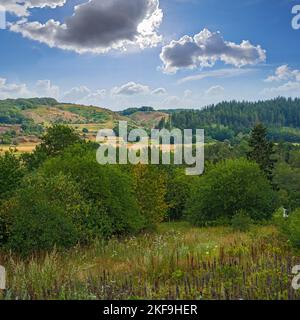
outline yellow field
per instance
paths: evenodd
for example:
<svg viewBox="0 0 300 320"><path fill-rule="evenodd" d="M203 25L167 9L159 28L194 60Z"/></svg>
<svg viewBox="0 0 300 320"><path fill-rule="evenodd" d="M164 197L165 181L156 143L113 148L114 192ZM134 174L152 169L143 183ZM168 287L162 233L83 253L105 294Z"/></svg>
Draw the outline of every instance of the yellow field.
<svg viewBox="0 0 300 320"><path fill-rule="evenodd" d="M15 146L10 146L6 145L4 146L0 146L0 153L3 153L10 150L10 149L18 151L16 152L19 153L29 153L33 151L36 147L39 144L35 143L26 143Z"/></svg>

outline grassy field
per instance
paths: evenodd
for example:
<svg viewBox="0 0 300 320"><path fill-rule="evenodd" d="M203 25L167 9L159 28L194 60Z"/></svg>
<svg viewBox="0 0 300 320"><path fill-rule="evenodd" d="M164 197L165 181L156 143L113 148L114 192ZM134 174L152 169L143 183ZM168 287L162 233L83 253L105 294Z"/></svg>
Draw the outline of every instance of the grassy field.
<svg viewBox="0 0 300 320"><path fill-rule="evenodd" d="M167 223L161 225L156 233L143 235L121 240L113 239L108 242L96 241L93 246L86 248L75 248L67 252L56 252L23 260L10 254L0 254L0 263L7 268L8 278L8 289L2 299L300 299L300 292L294 291L291 286L291 270L293 266L300 263L300 256L291 251L278 237L276 230L271 226L254 228L248 233L233 232L230 228L221 227L200 229L191 227L184 223Z"/></svg>
<svg viewBox="0 0 300 320"><path fill-rule="evenodd" d="M36 147L39 144L35 143L23 143L21 144L16 146L4 145L0 145L0 155L2 152L2 154L10 150L11 149L15 150L16 148L16 152L19 154L25 153L29 153L33 152Z"/></svg>

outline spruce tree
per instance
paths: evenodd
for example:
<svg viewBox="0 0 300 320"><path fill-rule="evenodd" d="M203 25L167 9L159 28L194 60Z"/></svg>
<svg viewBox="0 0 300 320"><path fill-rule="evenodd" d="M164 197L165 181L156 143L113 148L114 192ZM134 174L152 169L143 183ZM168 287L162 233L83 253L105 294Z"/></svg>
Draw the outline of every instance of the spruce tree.
<svg viewBox="0 0 300 320"><path fill-rule="evenodd" d="M267 178L271 181L273 180L273 171L276 161L273 157L274 153L275 153L274 148L274 143L267 139L267 129L261 124L257 124L252 131L251 136L249 142L249 146L251 150L247 155L249 160L255 161L259 165L261 170L266 174Z"/></svg>

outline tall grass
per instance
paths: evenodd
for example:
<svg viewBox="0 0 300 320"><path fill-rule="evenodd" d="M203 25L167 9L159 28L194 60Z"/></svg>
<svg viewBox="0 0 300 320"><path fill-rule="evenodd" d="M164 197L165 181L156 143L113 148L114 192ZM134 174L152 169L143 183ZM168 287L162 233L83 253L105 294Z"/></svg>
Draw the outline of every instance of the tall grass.
<svg viewBox="0 0 300 320"><path fill-rule="evenodd" d="M161 225L157 233L128 238L123 240L113 239L107 242L97 241L88 248L77 247L67 252L57 252L36 256L23 260L11 254L0 254L0 262L7 268L8 280L8 288L2 299L300 299L300 294L291 287L293 265L300 264L300 255L295 254L278 236L274 227L257 227L246 233L233 232L230 228L221 227L200 229L191 227L182 223Z"/></svg>

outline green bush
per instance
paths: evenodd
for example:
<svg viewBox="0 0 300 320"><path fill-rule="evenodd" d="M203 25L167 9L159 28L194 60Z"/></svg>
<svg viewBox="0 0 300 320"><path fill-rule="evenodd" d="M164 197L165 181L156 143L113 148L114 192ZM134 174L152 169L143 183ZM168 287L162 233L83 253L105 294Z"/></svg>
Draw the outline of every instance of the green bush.
<svg viewBox="0 0 300 320"><path fill-rule="evenodd" d="M234 215L231 221L231 225L234 230L237 231L245 232L249 230L251 226L252 222L252 220L247 213L242 210L241 210Z"/></svg>
<svg viewBox="0 0 300 320"><path fill-rule="evenodd" d="M24 198L13 212L13 222L10 231L10 236L7 244L9 248L17 251L24 255L34 251L45 250L50 250L54 247L61 248L67 248L76 244L77 240L77 235L75 227L70 218L64 213L64 209L60 206L40 199L29 207L24 200L28 200L28 194L24 194Z"/></svg>
<svg viewBox="0 0 300 320"><path fill-rule="evenodd" d="M134 180L135 192L135 196L138 205L139 211L143 218L145 227L149 229L153 229L160 223L165 219L167 212L167 204L165 200L166 192L165 182L166 178L164 173L157 168L157 166L145 165L137 165L133 166L132 173Z"/></svg>
<svg viewBox="0 0 300 320"><path fill-rule="evenodd" d="M288 218L284 218L282 215L282 210L278 210L275 214L274 217L274 221L282 235L284 235L289 241L293 247L300 249L300 208L294 211L290 214ZM281 211L281 215L280 217L280 213Z"/></svg>
<svg viewBox="0 0 300 320"><path fill-rule="evenodd" d="M168 172L167 187L167 191L166 198L168 205L168 218L171 220L178 220L182 219L185 207L191 191L191 188L194 182L198 177L187 176L184 171L185 170L179 169Z"/></svg>
<svg viewBox="0 0 300 320"><path fill-rule="evenodd" d="M136 233L144 227L145 221L139 210L134 191L134 182L132 176L128 173L121 170L119 166L103 165L99 165L96 161L95 150L86 145L74 145L67 150L62 156L50 159L41 167L41 171L47 176L56 175L61 172L70 177L78 184L82 195L87 203L91 205L95 213L99 211L103 213L102 218L109 221L103 231L108 235L117 234L115 235ZM109 224L110 230L107 229Z"/></svg>
<svg viewBox="0 0 300 320"><path fill-rule="evenodd" d="M62 248L71 246L76 243L88 243L93 239L107 237L112 234L112 222L104 207L96 206L85 198L81 193L80 186L72 178L61 173L55 175L47 176L40 171L26 178L22 186L16 193L15 197L3 203L0 209L0 243L12 249L25 253L36 250L51 249L54 245Z"/></svg>
<svg viewBox="0 0 300 320"><path fill-rule="evenodd" d="M19 186L23 176L24 176L24 170L22 164L13 151L9 151L2 155L0 153L0 201L7 199L12 195Z"/></svg>
<svg viewBox="0 0 300 320"><path fill-rule="evenodd" d="M22 158L26 165L29 170L37 169L40 165L50 157L60 155L70 146L77 144L83 143L80 137L75 131L75 130L67 126L63 125L53 125L52 127L48 128L47 132L41 139L41 144L37 146L34 152L30 154L23 154Z"/></svg>
<svg viewBox="0 0 300 320"><path fill-rule="evenodd" d="M243 159L236 160L228 160L217 164L209 168L207 173L196 181L187 204L186 211L187 218L194 224L199 225L209 225L221 219L231 219L236 212L243 210L248 213L251 219L256 220L266 220L270 218L276 207L277 203L277 195L257 164Z"/></svg>

